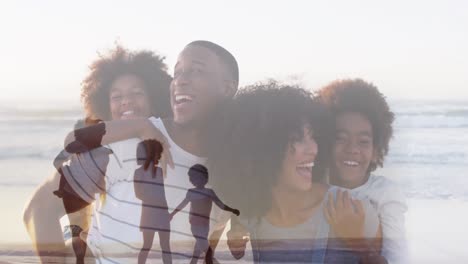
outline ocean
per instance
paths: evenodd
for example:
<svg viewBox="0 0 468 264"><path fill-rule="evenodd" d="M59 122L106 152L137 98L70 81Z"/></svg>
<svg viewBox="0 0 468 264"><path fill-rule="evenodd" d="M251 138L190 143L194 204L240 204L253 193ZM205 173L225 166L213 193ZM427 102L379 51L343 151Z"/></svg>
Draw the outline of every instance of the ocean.
<svg viewBox="0 0 468 264"><path fill-rule="evenodd" d="M418 262L427 259L430 263L438 259L431 254L422 256L424 250L437 250L440 258L446 260L454 257L468 261L468 253L446 246L447 240L456 239L468 243L468 229L462 226L456 227L455 223L468 219L468 125L468 101L391 101L391 108L395 112L394 135L391 141L390 150L383 169L379 169L375 174L381 174L399 183L407 195L410 207L408 213L407 225L409 240L414 257ZM6 211L0 223L0 244L31 243L22 225L22 209L35 187L54 171L52 164L54 157L61 150L64 136L72 129L74 122L82 116L79 106L70 107L53 104L30 106L20 109L5 104L0 106L0 208ZM429 244L425 239L425 229L430 229L437 238L432 246L425 247L419 243ZM456 238L449 235L452 229ZM6 252L0 250L0 258Z"/></svg>

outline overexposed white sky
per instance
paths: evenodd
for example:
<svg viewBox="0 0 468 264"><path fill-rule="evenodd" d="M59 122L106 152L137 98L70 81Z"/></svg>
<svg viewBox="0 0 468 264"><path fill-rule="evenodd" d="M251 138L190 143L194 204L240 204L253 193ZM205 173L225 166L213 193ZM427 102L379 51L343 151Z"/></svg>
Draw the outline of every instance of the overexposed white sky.
<svg viewBox="0 0 468 264"><path fill-rule="evenodd" d="M166 56L171 73L175 59L184 45L193 40L202 39L210 40L220 44L232 52L238 60L242 85L269 78L300 78L310 89L315 89L337 78L360 77L373 82L390 98L425 99L468 99L468 1L460 0L429 1L425 0L361 1L337 0L315 1L163 1L20 1L0 1L0 101L41 103L56 100L79 102L80 82L87 75L89 65L97 56L98 51L104 52L113 47L116 41L131 49L152 49Z"/></svg>

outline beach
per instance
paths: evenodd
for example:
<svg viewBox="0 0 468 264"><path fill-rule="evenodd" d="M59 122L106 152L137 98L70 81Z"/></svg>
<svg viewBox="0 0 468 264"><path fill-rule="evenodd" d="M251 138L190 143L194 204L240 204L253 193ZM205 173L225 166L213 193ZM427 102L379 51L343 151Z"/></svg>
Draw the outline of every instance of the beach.
<svg viewBox="0 0 468 264"><path fill-rule="evenodd" d="M374 173L387 177L398 183L407 195L408 207L406 218L407 237L411 263L458 263L467 262L468 228L464 227L468 220L468 124L468 102L420 102L395 102L391 105L396 113L395 132L390 147L390 152L385 162L384 169L380 169ZM0 228L0 263L39 263L24 227L22 217L23 208L36 186L55 171L51 162L61 148L63 138L81 115L79 108L71 109L48 109L46 105L39 108L22 111L6 107L0 108L0 149L0 207L3 211ZM221 263L247 263L247 261L234 261L227 250L226 245L222 240L218 254ZM50 257L51 262L61 263L56 257Z"/></svg>
<svg viewBox="0 0 468 264"><path fill-rule="evenodd" d="M468 245L468 230L464 227L468 220L468 202L452 200L448 201L444 201L431 199L411 199L408 201L409 209L407 215L407 232L410 263L460 263L468 260L468 253L465 246ZM17 217L8 217L2 221L11 223L18 227L7 230L3 229L2 233L11 236L17 236L18 240L14 242L3 241L0 245L0 263L39 263L39 259L35 255L32 249L32 245L27 241L26 233L23 228L18 226L16 222L21 218ZM217 256L222 263L249 263L249 260L237 261L231 258L227 251L226 242L221 240ZM48 257L51 262L59 263L62 258L56 257ZM9 213L17 213L22 210L12 210ZM136 258L128 258L129 261ZM71 257L67 258L71 261Z"/></svg>

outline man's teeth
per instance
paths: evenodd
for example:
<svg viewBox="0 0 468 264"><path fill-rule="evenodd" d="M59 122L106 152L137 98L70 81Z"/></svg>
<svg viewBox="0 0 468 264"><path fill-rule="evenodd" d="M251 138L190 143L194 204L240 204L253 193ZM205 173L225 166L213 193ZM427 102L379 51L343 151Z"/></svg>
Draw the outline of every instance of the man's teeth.
<svg viewBox="0 0 468 264"><path fill-rule="evenodd" d="M354 161L344 161L343 163L348 166L357 166L360 164L358 162Z"/></svg>
<svg viewBox="0 0 468 264"><path fill-rule="evenodd" d="M188 95L177 95L175 96L175 100L178 104L179 103L186 101L192 101L193 99L193 97Z"/></svg>
<svg viewBox="0 0 468 264"><path fill-rule="evenodd" d="M132 111L126 111L122 113L123 116L127 115L131 115L135 113Z"/></svg>
<svg viewBox="0 0 468 264"><path fill-rule="evenodd" d="M314 167L314 162L310 162L310 163L303 164L296 166L299 168L310 168Z"/></svg>

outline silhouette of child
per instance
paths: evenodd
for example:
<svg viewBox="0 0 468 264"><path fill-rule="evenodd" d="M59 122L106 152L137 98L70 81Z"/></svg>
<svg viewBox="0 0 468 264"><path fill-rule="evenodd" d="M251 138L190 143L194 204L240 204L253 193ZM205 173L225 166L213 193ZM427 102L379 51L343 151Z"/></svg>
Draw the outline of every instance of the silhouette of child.
<svg viewBox="0 0 468 264"><path fill-rule="evenodd" d="M76 256L76 263L83 264L86 251L86 242L80 238L80 234L83 230L80 221L77 221L71 214L79 211L93 202L96 194L101 194L105 193L105 176L110 154L112 154L112 150L101 146L101 142L102 138L105 134L105 125L101 123L91 130L87 130L79 129L75 130L75 141L66 146L65 150L61 151L54 160L54 165L60 174L59 189L53 192L57 196L62 199L66 214L68 215L72 237L72 246ZM79 124L77 122L75 129ZM63 163L69 161L66 165Z"/></svg>
<svg viewBox="0 0 468 264"><path fill-rule="evenodd" d="M160 245L163 255L163 263L168 264L172 263L172 257L170 251L170 220L167 202L165 195L163 174L162 169L152 162L147 170L144 165L147 160L147 153L159 160L161 157L163 149L161 143L155 140L146 140L139 143L137 147L137 164L141 166L135 170L134 177L134 188L136 197L142 200L142 206L140 226L140 230L143 235L143 245L138 256L138 264L146 263L147 258L152 246L155 232L158 232Z"/></svg>
<svg viewBox="0 0 468 264"><path fill-rule="evenodd" d="M206 252L206 256L205 260L207 264L212 263L212 253L209 247L208 240L207 240L209 229L209 218L213 202L219 207L224 210L229 211L238 216L240 214L239 210L230 207L226 205L221 201L213 190L205 187L208 182L208 171L206 167L200 164L196 164L189 169L188 173L190 182L196 187L188 190L185 198L170 215L171 219L173 218L175 214L181 210L190 202L190 215L189 219L192 233L196 241L194 248L192 259L190 263L192 264L196 263L200 255L204 252Z"/></svg>

